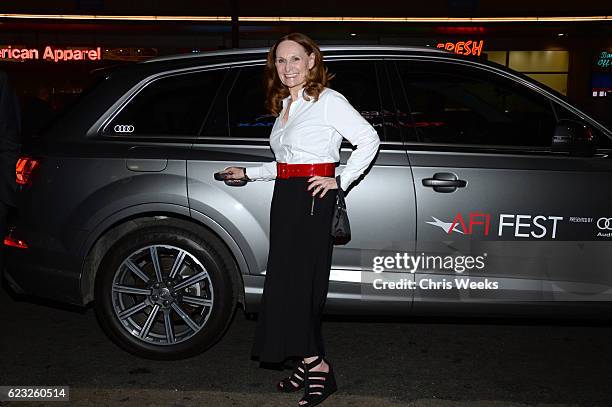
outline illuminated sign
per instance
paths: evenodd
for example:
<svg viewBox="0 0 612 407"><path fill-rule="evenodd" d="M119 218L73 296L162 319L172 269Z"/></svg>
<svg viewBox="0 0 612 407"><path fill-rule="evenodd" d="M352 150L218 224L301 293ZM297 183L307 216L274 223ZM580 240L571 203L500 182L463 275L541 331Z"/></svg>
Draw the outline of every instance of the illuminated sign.
<svg viewBox="0 0 612 407"><path fill-rule="evenodd" d="M55 48L51 46L46 46L42 51L36 48L14 48L10 45L6 47L0 47L0 60L17 61L40 60L55 62L56 63L66 61L100 61L102 58L101 48L78 48L74 47L68 48Z"/></svg>
<svg viewBox="0 0 612 407"><path fill-rule="evenodd" d="M460 34L464 35L471 34L482 34L486 32L485 28L481 26L476 26L468 27L470 26L453 27L443 26L435 27L435 32L443 34Z"/></svg>
<svg viewBox="0 0 612 407"><path fill-rule="evenodd" d="M449 42L443 43L437 43L437 48L441 48L446 50L452 52L463 55L473 55L480 56L483 48L484 40L476 41L468 40L470 41Z"/></svg>
<svg viewBox="0 0 612 407"><path fill-rule="evenodd" d="M612 67L612 52L609 52L604 50L600 52L597 56L597 63L596 61L597 67L598 67L602 70L610 70Z"/></svg>
<svg viewBox="0 0 612 407"><path fill-rule="evenodd" d="M105 48L103 52L104 52L104 59L107 60L134 61L138 61L154 57L158 55L158 50L154 48L125 48Z"/></svg>

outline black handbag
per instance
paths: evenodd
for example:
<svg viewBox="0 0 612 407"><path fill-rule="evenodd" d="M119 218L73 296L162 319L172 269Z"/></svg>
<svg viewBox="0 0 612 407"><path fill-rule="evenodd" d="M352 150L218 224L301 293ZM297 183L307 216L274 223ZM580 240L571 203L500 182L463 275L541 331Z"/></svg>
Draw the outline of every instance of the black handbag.
<svg viewBox="0 0 612 407"><path fill-rule="evenodd" d="M340 176L337 176L336 179L338 187L332 220L331 231L332 236L345 242L349 242L351 235L350 226L346 206L344 192L340 185Z"/></svg>

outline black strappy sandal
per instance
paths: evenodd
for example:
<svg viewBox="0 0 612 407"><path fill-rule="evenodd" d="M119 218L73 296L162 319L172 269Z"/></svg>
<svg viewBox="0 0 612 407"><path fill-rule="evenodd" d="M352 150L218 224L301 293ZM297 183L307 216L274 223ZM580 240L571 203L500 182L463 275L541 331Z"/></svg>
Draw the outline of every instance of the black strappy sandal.
<svg viewBox="0 0 612 407"><path fill-rule="evenodd" d="M292 375L284 379L277 384L277 389L282 392L294 392L299 390L304 387L305 372L305 366L302 358L297 363L293 371Z"/></svg>
<svg viewBox="0 0 612 407"><path fill-rule="evenodd" d="M310 363L306 364L306 375L304 391L304 397L299 401L306 401L301 405L298 401L298 406L303 407L310 407L315 406L323 402L326 398L337 390L337 385L331 364L327 360L326 362L329 367L329 372L313 371L309 370L315 367L325 359L317 356L317 359Z"/></svg>

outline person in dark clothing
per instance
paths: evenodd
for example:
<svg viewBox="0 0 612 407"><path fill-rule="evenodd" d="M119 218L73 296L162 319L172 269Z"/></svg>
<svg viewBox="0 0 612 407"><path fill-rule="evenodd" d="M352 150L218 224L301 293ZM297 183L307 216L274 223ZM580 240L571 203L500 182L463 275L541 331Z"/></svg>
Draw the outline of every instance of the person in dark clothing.
<svg viewBox="0 0 612 407"><path fill-rule="evenodd" d="M0 71L0 235L3 241L7 231L7 217L8 211L11 206L15 206L16 178L15 170L21 146L20 115L17 98L12 88L9 83L8 78L5 72ZM4 243L0 249L0 271L4 271Z"/></svg>
<svg viewBox="0 0 612 407"><path fill-rule="evenodd" d="M22 117L23 121L21 131L21 135L22 143L25 143L25 141L39 136L39 132L55 117L56 112L52 105L51 99L51 95L48 88L39 88L36 93L36 95L28 100L23 108Z"/></svg>

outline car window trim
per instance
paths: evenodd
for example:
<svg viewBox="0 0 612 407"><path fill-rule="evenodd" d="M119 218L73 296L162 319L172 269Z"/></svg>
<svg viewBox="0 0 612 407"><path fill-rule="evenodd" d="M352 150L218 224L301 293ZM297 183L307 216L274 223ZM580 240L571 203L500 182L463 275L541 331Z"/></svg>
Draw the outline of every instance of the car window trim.
<svg viewBox="0 0 612 407"><path fill-rule="evenodd" d="M269 144L258 144L244 145L242 146L238 143L213 143L199 142L200 140L192 145L196 148L215 147L235 147L239 146L247 148L264 149L270 149ZM405 154L406 152L405 146L400 142L393 142L393 144L389 144L385 145L382 142L378 150L384 151L387 153L398 153ZM353 149L349 146L341 146L340 151L353 151ZM232 138L231 141L236 141L236 139ZM251 139L243 139L246 140L253 140ZM216 138L211 140L217 140ZM267 138L265 141L269 141ZM229 139L224 141L230 141Z"/></svg>
<svg viewBox="0 0 612 407"><path fill-rule="evenodd" d="M478 154L483 153L505 155L503 154L538 155L553 157L576 157L567 152L557 152L545 147L529 146L484 145L449 143L440 143L418 142L412 141L404 144L407 152L414 151L439 152L447 152L451 153L455 152L473 154ZM598 158L608 158L612 153L612 148L597 148L594 156L584 157L578 157L587 159Z"/></svg>
<svg viewBox="0 0 612 407"><path fill-rule="evenodd" d="M259 142L263 144L269 143L269 138L265 138L257 137L259 138L239 137L208 137L204 136L206 137L201 137L194 141L197 144L201 144L200 141L213 141L217 140L224 141L232 141L245 142L252 141ZM403 146L405 143L401 141L381 141L381 145L398 146ZM348 144L350 146L350 142L343 138L342 143L342 148Z"/></svg>

